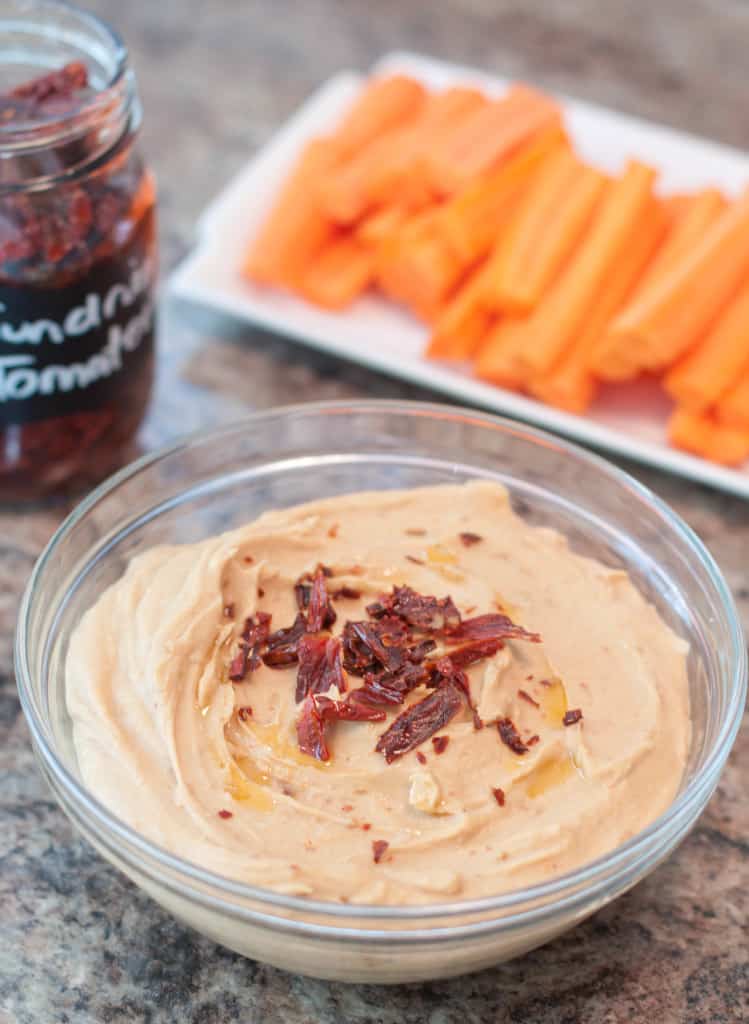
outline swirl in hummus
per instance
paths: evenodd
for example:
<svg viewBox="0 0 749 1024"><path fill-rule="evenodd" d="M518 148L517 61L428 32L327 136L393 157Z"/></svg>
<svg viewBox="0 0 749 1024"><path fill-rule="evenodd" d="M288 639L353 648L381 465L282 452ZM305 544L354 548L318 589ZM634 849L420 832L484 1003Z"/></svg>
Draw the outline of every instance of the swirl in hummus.
<svg viewBox="0 0 749 1024"><path fill-rule="evenodd" d="M643 828L670 804L680 784L691 738L685 643L670 630L624 572L576 554L559 532L529 525L514 513L505 490L486 481L466 484L342 496L265 514L249 525L196 544L158 547L134 558L124 575L86 613L71 639L66 671L67 699L80 768L87 786L118 816L156 843L212 871L280 892L359 903L412 904L485 896L547 880L607 852ZM297 665L270 668L250 652L250 667L238 682L230 678L247 618L270 614L272 630L288 627L299 613L298 581L322 562L327 567L326 589L336 613L334 636L350 621L368 620L366 608L403 585L422 595L450 596L463 618L500 611L542 639L512 638L466 669L470 695L444 726L390 763L375 746L399 714L437 691L420 685L373 721L336 721L326 726L327 762L303 752L298 740ZM363 681L343 674L346 693Z"/></svg>

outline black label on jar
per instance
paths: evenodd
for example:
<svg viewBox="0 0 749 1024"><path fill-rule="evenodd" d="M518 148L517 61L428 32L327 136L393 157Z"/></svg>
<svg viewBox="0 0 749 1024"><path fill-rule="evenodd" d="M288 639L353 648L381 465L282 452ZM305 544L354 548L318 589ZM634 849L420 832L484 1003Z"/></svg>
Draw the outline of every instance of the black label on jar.
<svg viewBox="0 0 749 1024"><path fill-rule="evenodd" d="M114 401L125 383L123 375L137 375L152 353L154 328L155 253L151 240L151 216L145 216L130 243L113 256L94 265L84 277L62 288L0 285L0 425L22 424L100 408Z"/></svg>

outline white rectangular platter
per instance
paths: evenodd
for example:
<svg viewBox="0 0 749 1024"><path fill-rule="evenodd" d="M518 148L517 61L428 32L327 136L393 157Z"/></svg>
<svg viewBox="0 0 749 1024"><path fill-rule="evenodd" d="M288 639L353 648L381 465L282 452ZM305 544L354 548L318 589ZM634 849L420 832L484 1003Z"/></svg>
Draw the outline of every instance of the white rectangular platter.
<svg viewBox="0 0 749 1024"><path fill-rule="evenodd" d="M171 277L172 293L282 334L298 342L440 392L464 403L503 413L587 443L749 498L749 463L738 469L724 468L670 448L665 437L669 403L655 386L638 384L603 391L585 417L553 409L534 400L471 378L469 371L429 361L422 356L428 331L408 314L380 297L364 297L343 313L328 313L292 296L251 285L242 278L239 270L246 248L265 215L280 184L306 140L330 131L359 89L365 75L345 72L333 77L316 92L207 208L199 220L196 247ZM741 152L573 99L558 97L565 111L568 130L581 156L609 172L619 170L628 158L638 157L660 169L659 187L663 192L716 186L733 196L749 183L749 156ZM504 92L509 82L477 71L406 53L393 53L376 64L375 72L404 72L435 88L462 82L475 84L494 94Z"/></svg>

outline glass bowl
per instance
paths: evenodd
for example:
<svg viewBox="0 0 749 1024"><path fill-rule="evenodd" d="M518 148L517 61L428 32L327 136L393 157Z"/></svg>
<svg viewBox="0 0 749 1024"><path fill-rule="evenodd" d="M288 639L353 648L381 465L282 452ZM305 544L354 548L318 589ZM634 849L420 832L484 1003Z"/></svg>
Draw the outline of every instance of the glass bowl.
<svg viewBox="0 0 749 1024"><path fill-rule="evenodd" d="M258 414L230 427L193 437L133 463L94 491L61 526L38 561L22 601L15 648L18 686L40 766L63 809L96 849L171 912L209 937L247 956L302 974L349 981L402 982L461 974L519 955L568 929L632 886L667 856L692 828L714 789L738 729L746 691L746 650L734 603L718 568L698 538L667 506L629 476L593 454L543 433L493 416L446 406L382 401L359 401L301 405ZM688 641L693 735L683 782L671 806L648 827L610 853L573 872L532 887L489 898L414 907L341 905L282 895L223 878L163 850L127 826L87 791L78 769L64 697L64 663L70 636L83 613L137 553L162 542L192 542L250 520L265 510L347 492L457 482L481 476L507 486L515 508L527 521L564 531L575 549L628 572L671 627Z"/></svg>

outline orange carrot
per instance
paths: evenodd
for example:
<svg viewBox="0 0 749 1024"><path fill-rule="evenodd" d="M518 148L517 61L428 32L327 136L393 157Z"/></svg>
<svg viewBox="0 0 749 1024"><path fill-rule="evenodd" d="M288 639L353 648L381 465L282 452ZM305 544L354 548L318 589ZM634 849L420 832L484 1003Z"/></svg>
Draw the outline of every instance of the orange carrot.
<svg viewBox="0 0 749 1024"><path fill-rule="evenodd" d="M421 84L405 75L393 75L373 78L367 82L337 128L333 136L341 158L349 157L382 134L419 113L426 101L427 92Z"/></svg>
<svg viewBox="0 0 749 1024"><path fill-rule="evenodd" d="M374 260L371 250L354 239L345 237L334 242L321 251L309 265L299 279L298 288L304 297L316 304L329 309L340 309L346 306L365 290L373 275Z"/></svg>
<svg viewBox="0 0 749 1024"><path fill-rule="evenodd" d="M591 350L613 317L637 287L639 281L657 256L667 228L667 215L662 204L653 198L643 217L635 226L617 263L615 272L610 274L588 312L580 332L570 348L550 371L530 380L528 386L531 393L549 404L577 413L585 411L595 396L597 384L588 364Z"/></svg>
<svg viewBox="0 0 749 1024"><path fill-rule="evenodd" d="M362 147L356 155L337 170L322 185L321 200L328 215L338 223L352 224L374 207L397 196L399 204L404 205L407 196L410 205L419 206L433 199L433 191L412 172L422 151L439 138L464 116L487 102L477 90L466 88L452 88L429 98L416 117L396 126L395 130L383 133L369 145ZM414 176L419 187L418 192L414 186Z"/></svg>
<svg viewBox="0 0 749 1024"><path fill-rule="evenodd" d="M705 333L749 273L749 192L723 212L695 245L661 276L647 293L634 299L611 324L611 332L620 339L618 345L635 345L642 368L655 371L662 370L690 349Z"/></svg>
<svg viewBox="0 0 749 1024"><path fill-rule="evenodd" d="M517 358L528 378L548 372L571 344L607 275L614 271L634 227L645 215L652 201L652 186L656 171L636 162L631 162L623 176L607 187L596 216L573 259L536 309L517 329L522 332L522 342L516 349Z"/></svg>
<svg viewBox="0 0 749 1024"><path fill-rule="evenodd" d="M271 210L248 252L242 270L245 277L264 284L284 284L293 286L300 273L304 271L312 259L334 236L336 229L320 209L315 196L315 186L339 158L336 144L326 140L314 140L306 145L291 173L282 186Z"/></svg>
<svg viewBox="0 0 749 1024"><path fill-rule="evenodd" d="M365 245L374 246L378 245L394 234L397 230L403 226L409 216L408 208L398 205L393 205L380 208L362 220L355 229L355 237Z"/></svg>
<svg viewBox="0 0 749 1024"><path fill-rule="evenodd" d="M677 403L694 412L704 412L749 369L749 285L744 285L723 310L704 339L694 348L673 365L664 378L665 389Z"/></svg>
<svg viewBox="0 0 749 1024"><path fill-rule="evenodd" d="M581 237L604 190L605 178L603 174L580 163L569 150L561 149L557 155L547 160L524 201L503 250L504 258L497 263L497 272L487 286L492 308L517 314L527 312L535 306Z"/></svg>
<svg viewBox="0 0 749 1024"><path fill-rule="evenodd" d="M561 124L561 115L557 104L545 95L523 86L514 86L503 99L489 103L467 118L455 133L434 148L427 161L427 172L433 188L438 195L451 195L464 188L477 177L489 171L538 132Z"/></svg>
<svg viewBox="0 0 749 1024"><path fill-rule="evenodd" d="M488 250L496 244L497 229L506 223L508 215L508 202L511 209L516 209L518 194L528 188L547 159L567 144L564 134L556 125L534 137L499 168L475 181L455 197L438 208L435 219L439 233L464 265L468 265L483 257Z"/></svg>
<svg viewBox="0 0 749 1024"><path fill-rule="evenodd" d="M749 431L749 373L745 373L743 377L722 396L715 409L716 417L721 424Z"/></svg>
<svg viewBox="0 0 749 1024"><path fill-rule="evenodd" d="M717 190L707 189L691 196L675 196L666 201L666 211L672 216L667 236L640 282L636 291L628 301L633 304L645 301L657 289L660 279L688 255L725 208L725 200ZM642 344L630 336L612 330L603 333L597 340L590 354L591 367L597 376L609 380L624 380L634 378L643 369Z"/></svg>
<svg viewBox="0 0 749 1024"><path fill-rule="evenodd" d="M676 446L716 462L727 465L740 465L749 458L749 430L722 425L709 415L680 408L676 408L669 421L668 432L670 441Z"/></svg>
<svg viewBox="0 0 749 1024"><path fill-rule="evenodd" d="M526 375L517 358L525 339L525 319L511 318L506 320L501 320L491 329L478 350L473 370L478 376L502 387L517 390L523 387L526 381Z"/></svg>
<svg viewBox="0 0 749 1024"><path fill-rule="evenodd" d="M428 357L438 359L464 360L472 357L488 334L490 326L494 319L484 302L486 266L484 263L471 274L436 319L435 326L426 351Z"/></svg>

